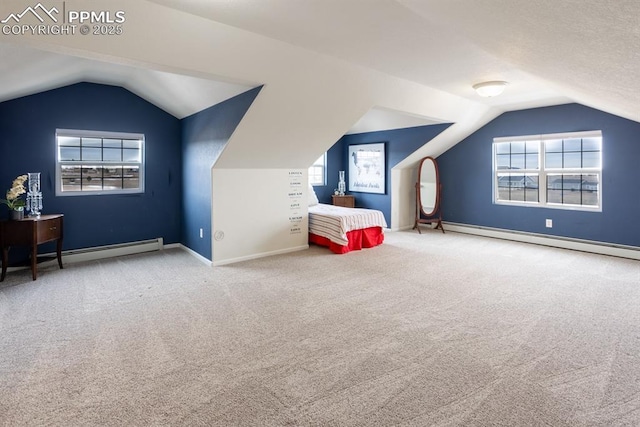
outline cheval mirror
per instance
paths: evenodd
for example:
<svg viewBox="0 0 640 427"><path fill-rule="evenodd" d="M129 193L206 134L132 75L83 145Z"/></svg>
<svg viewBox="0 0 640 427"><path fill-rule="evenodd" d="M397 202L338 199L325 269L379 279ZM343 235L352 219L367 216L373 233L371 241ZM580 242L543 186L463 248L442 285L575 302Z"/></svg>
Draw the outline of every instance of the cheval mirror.
<svg viewBox="0 0 640 427"><path fill-rule="evenodd" d="M441 191L441 185L439 179L439 173L437 164L434 158L430 157L425 157L420 161L418 169L418 180L415 185L416 191L416 215L413 229L417 229L421 235L420 224L431 224L436 223L435 229L441 229L444 234L440 207Z"/></svg>

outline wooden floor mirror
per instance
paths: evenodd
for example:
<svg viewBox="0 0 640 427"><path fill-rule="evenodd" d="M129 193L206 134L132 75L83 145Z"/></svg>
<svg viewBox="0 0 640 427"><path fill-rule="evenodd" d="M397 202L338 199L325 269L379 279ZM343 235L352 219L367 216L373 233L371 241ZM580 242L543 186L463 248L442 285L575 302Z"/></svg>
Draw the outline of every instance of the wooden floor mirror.
<svg viewBox="0 0 640 427"><path fill-rule="evenodd" d="M421 235L420 224L436 224L435 229L440 229L444 234L444 229L442 224L441 205L441 186L438 167L436 160L431 157L425 157L420 162L418 168L418 179L415 185L416 191L416 212L415 221L413 229L417 229Z"/></svg>

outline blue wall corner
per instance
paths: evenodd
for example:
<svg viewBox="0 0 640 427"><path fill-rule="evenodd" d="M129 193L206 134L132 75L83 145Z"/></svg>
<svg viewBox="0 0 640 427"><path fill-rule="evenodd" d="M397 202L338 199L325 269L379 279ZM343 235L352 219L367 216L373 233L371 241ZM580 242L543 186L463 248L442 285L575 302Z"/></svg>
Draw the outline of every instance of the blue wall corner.
<svg viewBox="0 0 640 427"><path fill-rule="evenodd" d="M174 117L123 88L89 83L80 83L0 103L0 189L3 193L17 175L29 172L42 172L43 213L63 213L65 227L64 250L135 241L163 237L166 244L180 242L181 163L180 140L180 121ZM55 195L55 134L56 128L139 133L145 134L145 190L144 194L67 197Z"/></svg>
<svg viewBox="0 0 640 427"><path fill-rule="evenodd" d="M568 104L557 106L531 109L504 113L437 158L444 192L442 199L443 219L451 222L582 239L609 243L640 246L640 229L637 225L640 214L640 203L636 187L640 180L640 169L637 164L640 153L640 123L577 104ZM497 205L493 203L492 186L492 148L493 138L511 136L586 131L601 130L603 135L602 212L592 212L546 208ZM548 217L553 220L553 228L545 228L545 221Z"/></svg>
<svg viewBox="0 0 640 427"><path fill-rule="evenodd" d="M236 128L260 91L262 87L257 87L188 117L182 119L182 202L181 211L182 215L181 240L182 244L208 259L212 261L212 245L211 236L212 230L211 205L212 201L211 172L212 167L222 152ZM203 237L198 233L203 228Z"/></svg>

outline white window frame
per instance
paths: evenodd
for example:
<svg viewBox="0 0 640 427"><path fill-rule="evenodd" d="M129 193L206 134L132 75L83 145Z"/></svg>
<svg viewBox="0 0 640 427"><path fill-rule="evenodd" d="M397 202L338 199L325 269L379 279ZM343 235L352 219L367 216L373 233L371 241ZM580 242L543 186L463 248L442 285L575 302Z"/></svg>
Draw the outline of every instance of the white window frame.
<svg viewBox="0 0 640 427"><path fill-rule="evenodd" d="M326 151L323 155L318 158L308 170L309 184L313 186L327 186L327 155ZM312 170L318 167L322 167L322 182L316 181L312 181L312 177L318 175Z"/></svg>
<svg viewBox="0 0 640 427"><path fill-rule="evenodd" d="M135 194L144 193L145 187L145 134L85 130L63 129L56 129L55 141L56 161L55 192L56 196L79 196L102 195ZM137 166L139 169L139 185L137 188L125 189L119 189L92 191L63 191L62 184L62 167L67 165L89 166ZM98 161L92 160L88 161L78 160L69 161L60 159L60 154L59 137L93 138L102 139L118 139L135 140L140 141L140 157L139 161L106 161L102 160Z"/></svg>
<svg viewBox="0 0 640 427"><path fill-rule="evenodd" d="M597 212L602 212L603 189L602 170L604 151L604 144L601 131L587 131L583 132L576 132L494 138L492 146L492 195L493 203L500 205L536 207L569 210L575 210ZM539 202L503 200L498 200L498 175L507 172L513 172L514 170L497 169L497 144L508 142L525 142L539 142L538 157L538 169L517 169L517 175L538 175L538 194ZM600 166L596 168L547 168L545 164L545 141L576 138L601 138L600 153ZM547 176L557 174L570 175L583 174L598 175L598 200L597 205L582 205L547 202Z"/></svg>

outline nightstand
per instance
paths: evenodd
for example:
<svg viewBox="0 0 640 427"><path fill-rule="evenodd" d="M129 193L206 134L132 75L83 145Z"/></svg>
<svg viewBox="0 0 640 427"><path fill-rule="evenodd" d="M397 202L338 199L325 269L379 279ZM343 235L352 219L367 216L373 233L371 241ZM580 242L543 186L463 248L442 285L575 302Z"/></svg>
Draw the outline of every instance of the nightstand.
<svg viewBox="0 0 640 427"><path fill-rule="evenodd" d="M333 195L332 198L332 204L336 206L340 206L344 207L353 208L355 207L355 197L351 195L342 195L344 196L337 195Z"/></svg>

